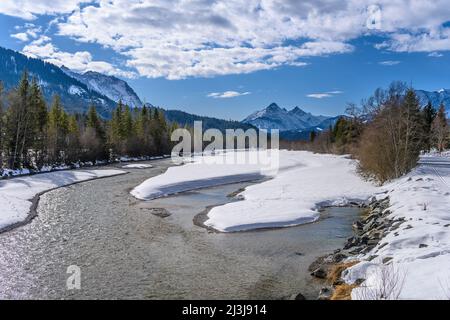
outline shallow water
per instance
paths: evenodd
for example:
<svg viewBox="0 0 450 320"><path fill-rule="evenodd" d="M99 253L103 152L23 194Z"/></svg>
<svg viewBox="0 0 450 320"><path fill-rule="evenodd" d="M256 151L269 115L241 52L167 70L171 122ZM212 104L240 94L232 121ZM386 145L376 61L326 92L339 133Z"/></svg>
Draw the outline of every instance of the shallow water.
<svg viewBox="0 0 450 320"><path fill-rule="evenodd" d="M307 268L314 259L342 246L346 238L352 235L351 223L359 214L358 208L331 208L323 213L323 219L316 223L291 228L227 234L212 233L193 224L192 219L208 206L220 204L230 201L227 195L249 184L237 184L195 191L148 202L138 201L129 195L129 190L151 176L163 173L170 164L169 160L152 162L154 168L129 170L131 174L83 183L52 191L42 196L38 209L38 217L29 224L6 233L0 234L0 298L113 299L276 299L285 298L300 292L309 298L316 298L320 283L309 276ZM70 264L81 267L81 290L66 290L67 268ZM165 208L172 214L166 218L161 218L151 214L151 208Z"/></svg>

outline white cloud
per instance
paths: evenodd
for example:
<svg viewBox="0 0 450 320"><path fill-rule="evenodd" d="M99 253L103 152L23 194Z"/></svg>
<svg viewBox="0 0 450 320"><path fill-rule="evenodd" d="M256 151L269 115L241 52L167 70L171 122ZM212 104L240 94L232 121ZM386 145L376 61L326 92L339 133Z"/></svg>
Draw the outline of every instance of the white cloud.
<svg viewBox="0 0 450 320"><path fill-rule="evenodd" d="M28 35L28 34L24 32L20 32L22 33L11 34L11 37L15 38L23 42L25 42L29 40Z"/></svg>
<svg viewBox="0 0 450 320"><path fill-rule="evenodd" d="M323 93L314 93L312 94L308 94L307 97L318 99L329 98L327 97L332 97L332 95L331 94Z"/></svg>
<svg viewBox="0 0 450 320"><path fill-rule="evenodd" d="M74 53L70 53L61 51L50 42L51 38L44 36L29 44L23 48L22 52L28 56L36 58L40 58L55 65L60 66L64 65L71 70L78 72L95 71L109 75L131 78L135 77L135 73L122 70L105 61L95 61L90 53L86 51L79 51Z"/></svg>
<svg viewBox="0 0 450 320"><path fill-rule="evenodd" d="M15 30L21 30L23 31L15 34L11 34L11 37L15 38L23 42L26 42L30 40L30 38L32 39L36 39L39 35L41 33L42 29L41 27L37 27L33 24L28 23L23 26L15 26Z"/></svg>
<svg viewBox="0 0 450 320"><path fill-rule="evenodd" d="M50 14L69 13L78 8L80 3L84 3L93 2L92 0L54 0L50 1L46 0L0 0L0 13L12 16L21 18L27 20L31 20L35 19L39 15Z"/></svg>
<svg viewBox="0 0 450 320"><path fill-rule="evenodd" d="M393 66L397 65L401 63L401 61L387 60L388 61L383 61L379 62L380 65L385 66Z"/></svg>
<svg viewBox="0 0 450 320"><path fill-rule="evenodd" d="M57 29L59 35L69 37L79 42L94 43L110 48L121 54L129 67L136 69L141 76L175 79L245 73L276 68L283 66L306 66L305 57L320 56L346 53L354 50L350 41L366 35L377 35L386 39L375 46L380 49L402 52L430 52L450 50L450 29L442 24L450 20L450 7L447 0L301 0L215 0L98 0L94 1L56 0L50 2L42 0L1 0L0 12L29 19L42 14L53 14L57 16L52 23ZM81 2L87 3L80 7Z"/></svg>
<svg viewBox="0 0 450 320"><path fill-rule="evenodd" d="M161 1L146 1L132 2L121 0L113 1L100 1L98 7L89 6L75 12L65 21L58 24L60 35L70 36L81 42L93 42L112 48L126 57L128 66L136 69L140 75L153 78L160 77L171 79L181 79L191 77L209 77L219 75L248 73L260 70L267 70L287 65L301 67L308 64L301 59L306 57L345 53L353 50L353 46L341 40L353 35L354 25L342 16L338 19L345 24L341 30L330 20L324 19L316 12L309 19L299 7L293 16L289 3L274 1L232 1L180 0L171 2ZM333 39L329 32L337 29L341 35ZM317 26L317 28L310 28L309 24ZM329 12L327 16L331 17L333 13ZM288 44L286 40L295 40ZM291 5L298 7L293 1Z"/></svg>
<svg viewBox="0 0 450 320"><path fill-rule="evenodd" d="M224 99L231 98L248 95L252 93L250 92L244 92L230 91L226 91L224 92L216 92L208 94L207 97L209 97L217 99Z"/></svg>
<svg viewBox="0 0 450 320"><path fill-rule="evenodd" d="M336 95L344 93L342 92L344 91L334 90L336 91L331 91L320 93L312 93L307 95L307 97L311 98L318 99L330 98Z"/></svg>
<svg viewBox="0 0 450 320"><path fill-rule="evenodd" d="M443 54L438 52L431 52L431 53L427 55L430 57L434 57L436 58L443 57Z"/></svg>

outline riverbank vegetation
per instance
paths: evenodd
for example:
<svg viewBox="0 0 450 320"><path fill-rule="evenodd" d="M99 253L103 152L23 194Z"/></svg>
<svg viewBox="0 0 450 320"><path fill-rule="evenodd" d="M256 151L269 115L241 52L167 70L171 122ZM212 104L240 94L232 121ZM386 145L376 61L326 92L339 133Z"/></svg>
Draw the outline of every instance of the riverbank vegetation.
<svg viewBox="0 0 450 320"><path fill-rule="evenodd" d="M360 172L365 176L373 178L382 183L400 177L416 166L421 152L435 149L442 151L449 146L449 129L444 106L440 106L437 113L430 103L422 109L420 105L414 89L401 82L393 82L388 89L377 89L374 94L358 106L349 104L346 112L348 116L340 118L335 125L323 132L312 135L309 142L285 142L280 145L295 149L303 149L323 153L349 154L358 159Z"/></svg>
<svg viewBox="0 0 450 320"><path fill-rule="evenodd" d="M54 96L52 103L47 106L37 79L31 79L25 71L17 87L5 93L0 81L0 172L3 168L40 170L45 167L68 165L81 162L89 162L93 163L111 161L122 156L136 157L168 154L171 148L170 135L175 126L167 122L162 111L145 107L137 109L133 109L119 102L110 120L101 119L93 105L86 114L67 114L58 96Z"/></svg>

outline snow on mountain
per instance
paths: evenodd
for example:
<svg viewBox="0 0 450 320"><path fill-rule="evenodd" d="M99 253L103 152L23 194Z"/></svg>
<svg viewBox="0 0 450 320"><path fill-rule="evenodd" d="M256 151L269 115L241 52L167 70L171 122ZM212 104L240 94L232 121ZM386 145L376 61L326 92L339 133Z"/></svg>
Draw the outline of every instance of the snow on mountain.
<svg viewBox="0 0 450 320"><path fill-rule="evenodd" d="M320 115L318 116L308 113L297 107L289 111L287 109L279 107L276 103L273 103L266 108L260 111L254 113L243 120L243 123L251 124L261 129L278 129L281 131L301 131L315 127L324 128L323 125L327 125L326 121L333 118Z"/></svg>
<svg viewBox="0 0 450 320"><path fill-rule="evenodd" d="M434 91L416 90L416 94L419 99L421 106L425 106L430 101L434 108L438 109L441 104L442 103L443 103L448 113L449 111L450 113L450 89L441 89L437 91Z"/></svg>
<svg viewBox="0 0 450 320"><path fill-rule="evenodd" d="M36 78L43 92L45 99L50 104L54 95L59 95L66 111L73 113L86 113L90 105L94 105L101 116L106 118L110 117L112 111L116 103L98 91L90 89L86 84L68 75L55 65L42 60L28 57L18 52L0 47L0 79L7 90L14 88L20 80L24 70L28 70L30 77Z"/></svg>
<svg viewBox="0 0 450 320"><path fill-rule="evenodd" d="M69 94L76 95L82 95L85 91L81 88L77 86L73 85L71 85L68 90Z"/></svg>
<svg viewBox="0 0 450 320"><path fill-rule="evenodd" d="M85 84L88 88L101 94L116 102L122 101L125 104L133 108L143 106L142 102L133 89L124 81L113 76L108 76L97 72L89 71L82 74L73 71L63 66L61 69L68 75Z"/></svg>

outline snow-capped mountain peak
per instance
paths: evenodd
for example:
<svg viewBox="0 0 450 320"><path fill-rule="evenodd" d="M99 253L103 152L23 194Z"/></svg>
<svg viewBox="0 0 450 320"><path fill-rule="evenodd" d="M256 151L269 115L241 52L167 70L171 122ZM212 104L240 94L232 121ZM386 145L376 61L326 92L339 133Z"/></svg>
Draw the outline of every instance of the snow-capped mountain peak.
<svg viewBox="0 0 450 320"><path fill-rule="evenodd" d="M421 106L424 106L430 102L435 109L438 109L441 104L445 104L444 105L448 113L450 110L450 89L441 89L437 91L433 91L417 90L415 91L418 98L420 102Z"/></svg>
<svg viewBox="0 0 450 320"><path fill-rule="evenodd" d="M256 112L247 117L243 122L253 125L261 129L278 129L281 131L286 131L297 130L299 131L319 126L330 117L323 116L316 116L306 112L300 108L296 107L289 111L287 109L279 107L276 103L273 103L264 109Z"/></svg>
<svg viewBox="0 0 450 320"><path fill-rule="evenodd" d="M142 102L132 88L124 81L113 76L109 76L93 71L88 71L82 74L73 71L63 66L61 69L68 75L83 83L91 90L98 92L103 95L116 102L122 101L125 104L131 107L142 107Z"/></svg>

